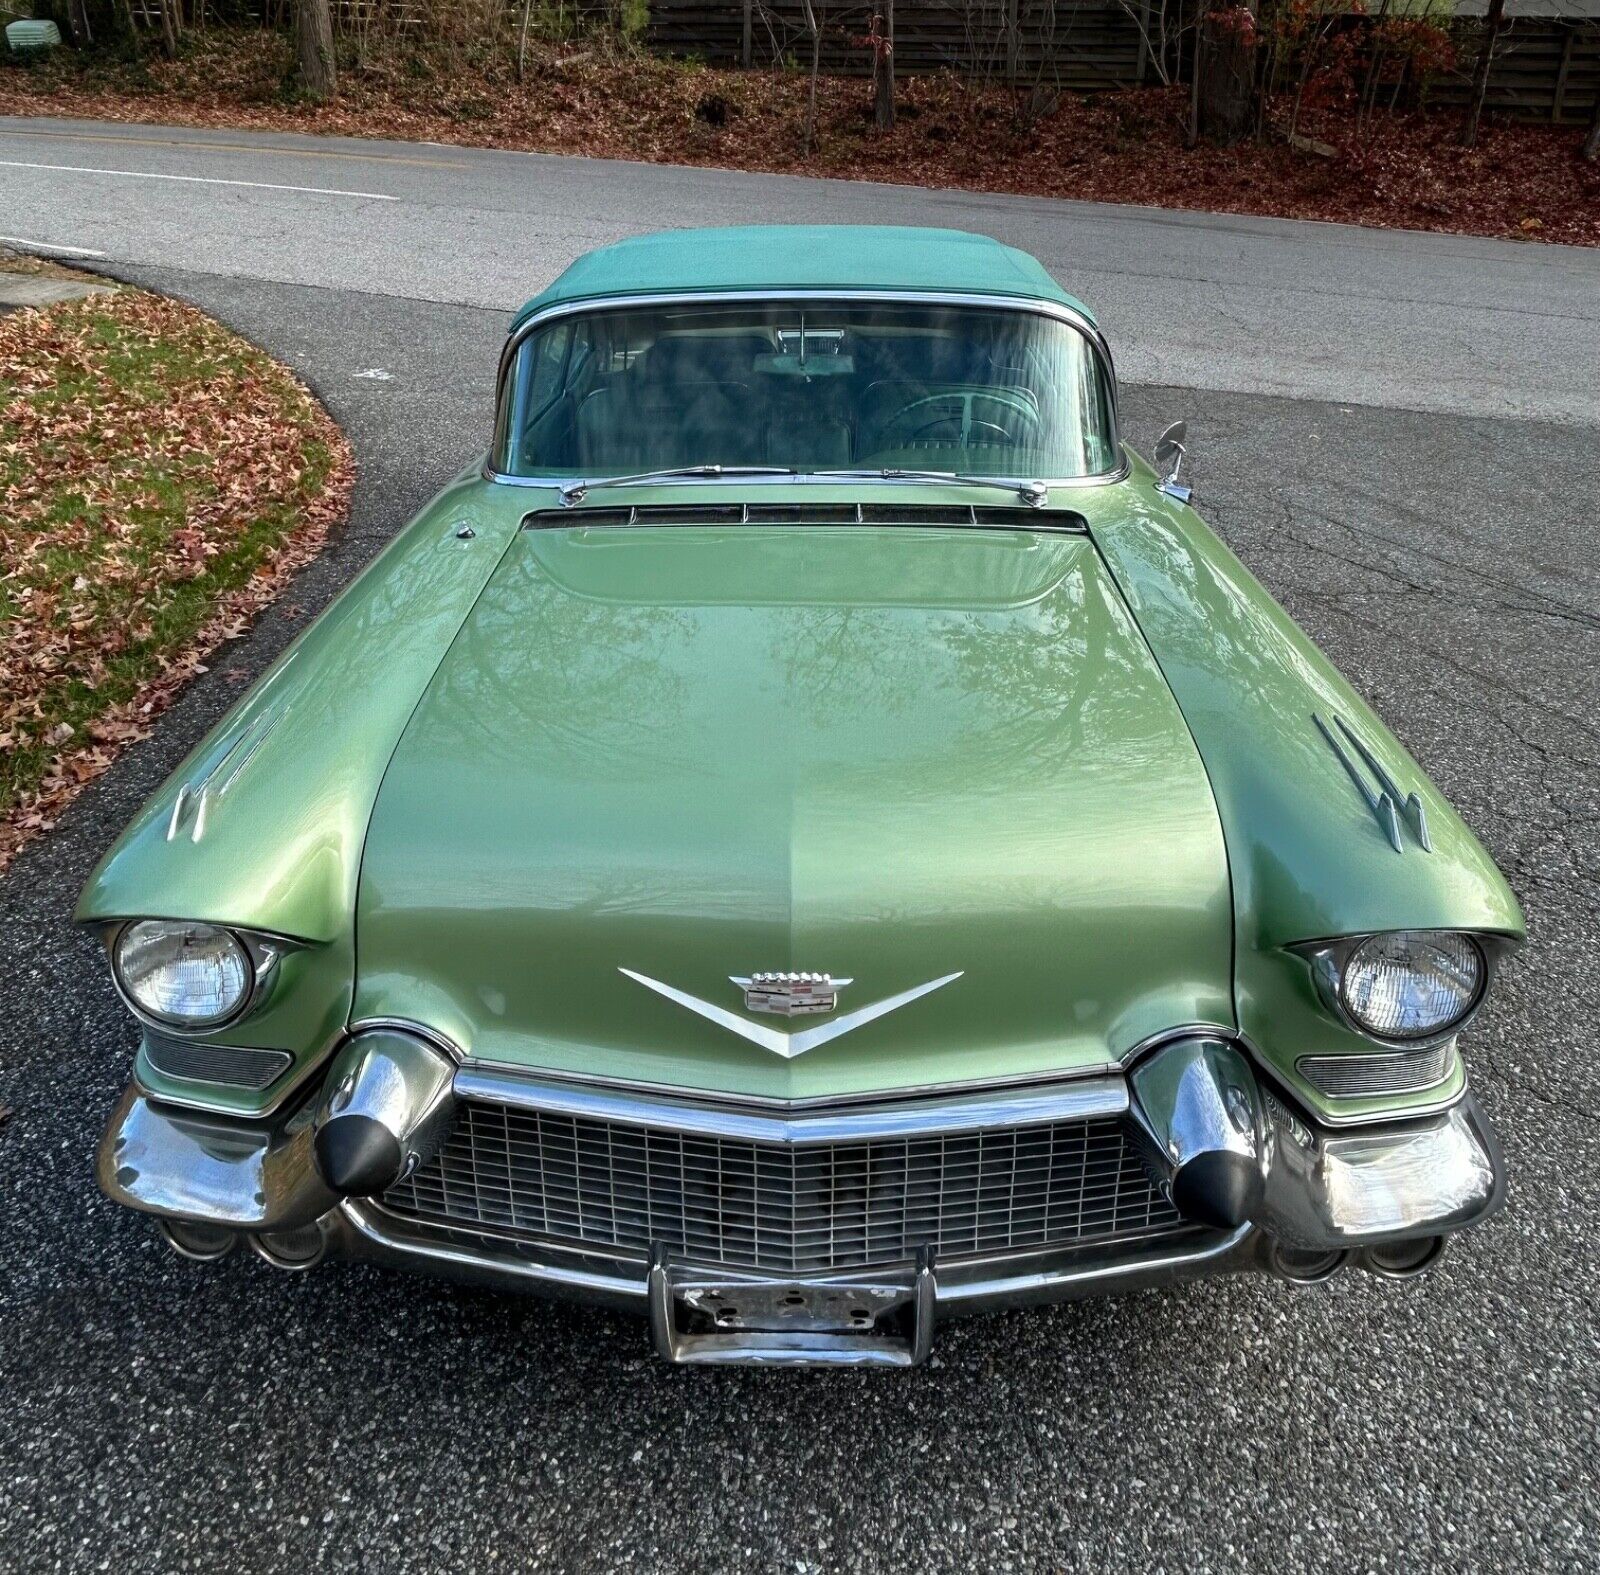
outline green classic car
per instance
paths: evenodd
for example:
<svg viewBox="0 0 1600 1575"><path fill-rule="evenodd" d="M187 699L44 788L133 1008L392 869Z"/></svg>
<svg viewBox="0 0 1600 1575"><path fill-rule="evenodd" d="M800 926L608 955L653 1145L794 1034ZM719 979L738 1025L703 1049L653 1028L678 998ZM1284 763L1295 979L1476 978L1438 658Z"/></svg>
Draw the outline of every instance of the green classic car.
<svg viewBox="0 0 1600 1575"><path fill-rule="evenodd" d="M1503 1164L1457 1048L1524 920L1493 861L1388 730L1188 506L1176 432L1149 466L1123 444L1110 351L1091 314L1028 256L972 234L869 228L750 228L649 235L584 256L517 315L500 365L493 447L426 507L208 736L102 860L80 902L143 1038L99 1155L99 1182L191 1258L215 1259L241 1243L284 1270L356 1258L638 1309L666 1357L688 1362L915 1364L944 1316L1254 1268L1309 1284L1345 1266L1408 1277L1503 1200Z"/></svg>

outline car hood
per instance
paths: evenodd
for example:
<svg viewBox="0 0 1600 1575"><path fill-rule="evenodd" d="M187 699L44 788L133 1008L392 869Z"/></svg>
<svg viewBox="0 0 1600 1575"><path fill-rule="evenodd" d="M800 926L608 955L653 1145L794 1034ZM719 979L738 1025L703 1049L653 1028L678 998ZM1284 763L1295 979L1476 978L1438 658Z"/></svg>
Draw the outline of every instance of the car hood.
<svg viewBox="0 0 1600 1575"><path fill-rule="evenodd" d="M386 773L369 828L357 899L357 1016L427 1022L475 1057L526 1067L768 1097L812 1097L1090 1069L1174 1024L1231 1022L1231 916L1226 852L1208 781L1177 705L1089 537L1065 532L887 527L572 528L522 531L493 576L419 703ZM729 976L800 969L849 978L833 1018L754 1016ZM805 1031L952 974L945 985L795 1055L742 1036L726 1018L782 1033ZM638 976L723 1011L721 1022L661 993Z"/></svg>

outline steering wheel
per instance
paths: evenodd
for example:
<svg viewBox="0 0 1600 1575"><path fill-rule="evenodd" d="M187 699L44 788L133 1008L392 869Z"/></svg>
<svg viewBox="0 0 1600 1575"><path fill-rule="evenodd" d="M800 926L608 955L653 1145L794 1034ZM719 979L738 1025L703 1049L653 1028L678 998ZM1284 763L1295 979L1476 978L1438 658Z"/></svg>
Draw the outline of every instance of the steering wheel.
<svg viewBox="0 0 1600 1575"><path fill-rule="evenodd" d="M930 406L944 406L941 414L917 427L908 440L915 443L940 428L955 426L957 444L966 446L976 430L1006 443L1015 443L1018 436L997 422L975 418L974 409L980 400L1019 417L1026 430L1037 431L1041 418L1031 399L1025 393L1002 388L979 389L952 390L920 397L900 409L884 428L884 437L903 425L916 412ZM950 408L959 401L959 411Z"/></svg>
<svg viewBox="0 0 1600 1575"><path fill-rule="evenodd" d="M959 446L966 446L974 433L980 432L991 434L1002 443L1009 443L1013 441L1011 433L997 423L972 419L969 414L959 415L952 412L944 416L937 417L918 428L911 434L910 440L913 445L940 428L954 426L956 430L956 439Z"/></svg>

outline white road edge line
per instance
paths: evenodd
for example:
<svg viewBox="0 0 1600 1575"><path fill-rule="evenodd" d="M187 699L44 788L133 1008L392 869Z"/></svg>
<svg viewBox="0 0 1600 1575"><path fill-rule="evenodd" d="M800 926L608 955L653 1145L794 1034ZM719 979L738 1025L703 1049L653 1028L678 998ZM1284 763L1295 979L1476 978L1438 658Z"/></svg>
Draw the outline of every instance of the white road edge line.
<svg viewBox="0 0 1600 1575"><path fill-rule="evenodd" d="M28 238L0 235L0 244L13 245L29 249L90 258L104 258L109 254L91 249L44 242Z"/></svg>
<svg viewBox="0 0 1600 1575"><path fill-rule="evenodd" d="M129 171L94 167L65 166L25 161L0 160L0 166L55 171L69 173L83 173L126 178L147 179L276 190L307 194L327 195L385 201L397 201L396 196L369 192L310 187L218 178Z"/></svg>

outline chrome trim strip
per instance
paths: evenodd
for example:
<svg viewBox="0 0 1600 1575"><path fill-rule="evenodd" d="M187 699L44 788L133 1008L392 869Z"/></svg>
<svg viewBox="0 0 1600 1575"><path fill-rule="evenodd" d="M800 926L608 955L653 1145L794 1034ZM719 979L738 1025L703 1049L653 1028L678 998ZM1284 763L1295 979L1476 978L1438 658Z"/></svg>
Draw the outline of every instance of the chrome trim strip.
<svg viewBox="0 0 1600 1575"><path fill-rule="evenodd" d="M1221 1238L1192 1240L1119 1257L1063 1249L1052 1262L1050 1255L1030 1254L1036 1265L1022 1273L1003 1273L1007 1260L994 1260L989 1278L969 1278L948 1260L938 1261L937 1305L951 1315L1066 1299L1091 1292L1099 1286L1140 1285L1258 1266L1256 1228L1248 1224ZM346 1199L328 1219L336 1228L335 1250L348 1257L375 1257L404 1267L408 1259L463 1272L469 1277L522 1285L556 1294L603 1298L614 1304L647 1310L647 1274L627 1275L546 1262L530 1257L526 1246L515 1252L476 1251L443 1241L424 1240L412 1233L393 1233L362 1204ZM722 1276L732 1284L743 1276L729 1270ZM834 1280L859 1280L859 1270ZM754 1275L753 1283L772 1283Z"/></svg>
<svg viewBox="0 0 1600 1575"><path fill-rule="evenodd" d="M556 488L572 486L586 477L520 477L493 469L504 441L505 384L515 352L536 329L560 317L665 305L709 305L746 302L776 303L809 301L903 303L961 306L988 310L1026 311L1063 322L1082 334L1099 360L1106 380L1110 403L1112 447L1124 456L1121 466L1092 476L1038 478L1047 488L1110 485L1126 480L1131 471L1120 437L1120 399L1113 355L1105 335L1089 317L1064 305L1032 297L930 290L838 289L798 289L778 287L770 290L712 290L701 292L653 292L558 302L531 316L509 334L499 360L496 381L496 408L492 447L483 467L484 479L498 484ZM690 477L689 485L728 486L730 481L763 484L763 478L744 477L718 481ZM792 485L798 477L764 478Z"/></svg>
<svg viewBox="0 0 1600 1575"><path fill-rule="evenodd" d="M460 1065L467 1060L465 1053L451 1040L437 1030L416 1021L398 1017L376 1016L353 1021L348 1031L350 1037L371 1030L390 1030L408 1033L422 1039Z"/></svg>
<svg viewBox="0 0 1600 1575"><path fill-rule="evenodd" d="M989 1127L1006 1127L1122 1115L1129 1109L1128 1089L1121 1077L1079 1080L1054 1090L1006 1092L905 1103L888 1103L874 1108L782 1116L680 1103L491 1072L469 1065L458 1070L454 1084L457 1097L525 1109L699 1135L794 1146L809 1146L889 1137L949 1134Z"/></svg>
<svg viewBox="0 0 1600 1575"><path fill-rule="evenodd" d="M565 1239L497 1224L402 1214L388 1205L381 1196L346 1200L370 1216L380 1216L396 1233L466 1239L465 1245L477 1240L503 1245L509 1250L564 1258L602 1259L619 1267L649 1265L649 1251L618 1243L597 1243L574 1238ZM941 1271L973 1274L989 1268L1018 1266L1060 1257L1064 1252L1111 1252L1174 1239L1174 1228L1154 1228L1076 1243L1061 1241L1011 1250L948 1253L939 1257ZM676 1266L733 1281L769 1282L775 1276L747 1265L728 1264L683 1251L675 1261ZM890 1257L851 1267L808 1274L806 1278L821 1282L854 1280L912 1260ZM1181 1228L1187 1237L1215 1233L1186 1221Z"/></svg>
<svg viewBox="0 0 1600 1575"><path fill-rule="evenodd" d="M669 477L650 484L664 488L695 487L739 490L743 488L811 486L830 487L842 490L869 487L936 486L957 487L962 483L931 479L860 476L842 477L819 472L788 475L725 476L721 478L695 477ZM575 476L518 476L494 470L487 458L479 474L484 481L503 486L542 489L557 492L587 479L599 486L599 480ZM1133 472L1124 447L1118 445L1125 458L1119 468L1088 477L1040 478L1047 489L1106 486L1126 482ZM1031 528L1048 529L1052 514L1072 514L1070 506L1051 503L1038 508L1039 525L1033 528L1022 522L1005 528L1020 531ZM581 506L574 506L570 525L582 525ZM868 521L867 528L894 528ZM943 529L973 528L948 524ZM598 502L595 507L612 507Z"/></svg>
<svg viewBox="0 0 1600 1575"><path fill-rule="evenodd" d="M1119 1074L1119 1063L1110 1060L1071 1070L1017 1073L999 1079L991 1077L902 1086L841 1094L791 1097L743 1093L542 1067L535 1068L468 1054L462 1061L463 1068L565 1084L573 1084L669 1099L682 1099L702 1104L790 1112L908 1101L941 1096L1027 1087L1039 1090Z"/></svg>
<svg viewBox="0 0 1600 1575"><path fill-rule="evenodd" d="M1186 1038L1217 1038L1231 1043L1240 1036L1236 1027L1206 1022L1193 1022L1158 1031L1139 1041L1118 1057L1118 1064L1124 1068L1129 1068L1142 1057L1170 1041Z"/></svg>
<svg viewBox="0 0 1600 1575"><path fill-rule="evenodd" d="M530 1261L519 1255L502 1257L475 1253L445 1243L423 1242L412 1236L404 1238L385 1232L360 1204L344 1199L337 1211L337 1217L361 1237L392 1254L424 1259L470 1270L491 1270L503 1275L560 1286L569 1290L618 1296L644 1304L647 1284L642 1276L636 1279Z"/></svg>
<svg viewBox="0 0 1600 1575"><path fill-rule="evenodd" d="M1052 1269L969 1282L938 1284L938 1301L964 1311L970 1305L1004 1304L1014 1299L1039 1298L1077 1286L1112 1282L1154 1272L1169 1272L1218 1264L1244 1246L1257 1227L1246 1222L1224 1237L1196 1245L1154 1252L1107 1263Z"/></svg>

